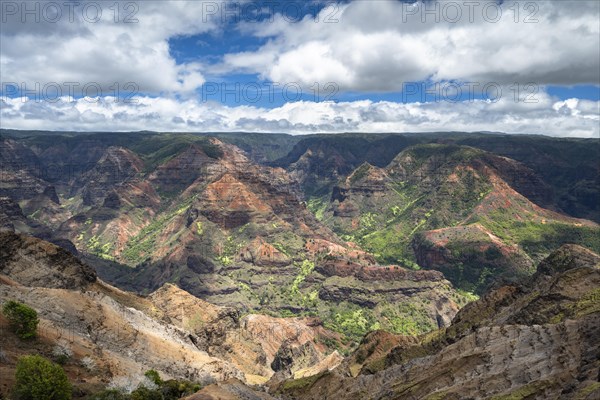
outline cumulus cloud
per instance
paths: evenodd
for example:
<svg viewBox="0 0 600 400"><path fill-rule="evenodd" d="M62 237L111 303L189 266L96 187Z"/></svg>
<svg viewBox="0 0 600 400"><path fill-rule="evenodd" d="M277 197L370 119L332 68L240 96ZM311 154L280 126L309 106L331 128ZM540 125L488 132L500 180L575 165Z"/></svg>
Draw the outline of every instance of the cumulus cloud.
<svg viewBox="0 0 600 400"><path fill-rule="evenodd" d="M135 103L125 103L110 96L93 100L64 98L54 103L26 101L19 99L5 99L1 111L3 127L22 129L133 131L140 130L169 131L231 131L301 133L378 132L477 131L500 131L508 133L524 133L571 137L600 137L600 102L575 99L561 101L545 96L536 104L516 103L504 98L496 102L481 100L454 102L405 103L364 101L344 102L295 102L271 109L241 105L232 107L217 103L201 102L195 99L178 100L167 98L137 97Z"/></svg>
<svg viewBox="0 0 600 400"><path fill-rule="evenodd" d="M272 22L245 25L245 29L250 34L270 40L256 51L226 54L221 70L253 72L276 82L298 82L308 86L316 82L336 82L344 90L370 91L375 92L401 90L403 82L458 80L476 82L497 82L502 84L534 82L540 85L598 84L600 80L600 5L597 1L565 2L522 2L506 1L499 5L494 2L445 2L435 1L413 5L391 0L382 0L376 2L356 1L340 6L336 13L337 23L327 23L327 17L333 13L330 7L322 11L316 24L312 17L295 24L287 23L286 18L279 16Z"/></svg>
<svg viewBox="0 0 600 400"><path fill-rule="evenodd" d="M57 101L38 101L13 97L0 100L2 128L118 131L139 130L287 132L292 133L361 131L370 132L442 131L496 131L567 136L598 137L600 112L597 101L550 98L543 90L548 85L600 84L600 3L596 1L562 2L429 1L412 4L394 0L340 2L322 10L315 19L309 15L295 24L281 14L257 24L242 21L230 28L259 39L262 45L224 54L217 63L188 56L185 63L177 63L169 46L173 38L219 32L226 35L221 15L208 12L216 6L225 7L221 1L168 1L118 2L119 16L115 16L114 2L79 1L72 18L63 7L63 15L54 23L50 4L68 4L46 0L39 2L3 2L2 27L0 34L0 67L2 82L24 83L28 89L51 82L80 84L73 94L63 91ZM479 87L495 81L504 89L505 96L496 103L482 100L457 102L436 101L409 103L363 101L331 102L290 102L278 107L232 106L202 101L197 89L212 75L229 82L238 72L256 74L265 82L298 83L307 88L334 82L342 93L366 96L375 92L397 92L410 82L479 82ZM523 85L533 81L542 90L536 103L512 102L508 95L514 82ZM48 12L39 22L4 8L9 3L22 7L37 7ZM115 83L121 95L138 93L133 104L114 100ZM82 13L89 4L102 5L102 18L92 23L95 6ZM83 84L98 83L100 91L83 92ZM503 15L496 20L498 9Z"/></svg>
<svg viewBox="0 0 600 400"><path fill-rule="evenodd" d="M91 83L98 84L104 95L114 93L118 84L121 88L129 82L135 83L136 88L123 90L144 93L185 93L197 89L205 80L199 63L177 64L170 52L168 40L179 35L193 35L218 30L218 20L206 11L207 1L90 2L81 0L68 6L68 2L37 1L33 2L2 2L2 30L0 36L0 63L3 83L12 82L34 91L38 82L42 88L49 83L58 83L66 95L70 93L67 83L77 83L80 87L74 88L72 95L81 95L83 86Z"/></svg>

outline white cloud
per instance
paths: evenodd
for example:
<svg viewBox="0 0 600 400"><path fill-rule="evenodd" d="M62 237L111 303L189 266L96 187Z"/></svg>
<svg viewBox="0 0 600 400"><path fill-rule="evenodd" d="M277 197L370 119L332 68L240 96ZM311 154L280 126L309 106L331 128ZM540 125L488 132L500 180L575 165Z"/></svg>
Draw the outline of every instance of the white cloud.
<svg viewBox="0 0 600 400"><path fill-rule="evenodd" d="M136 82L141 93L190 93L203 83L207 73L227 74L236 71L255 73L274 82L298 82L307 87L319 83L336 82L342 90L374 92L399 91L403 83L431 79L436 81L453 80L508 83L512 82L567 85L600 82L600 2L593 1L563 2L506 2L501 6L502 18L495 24L488 19L496 12L495 2L432 2L415 7L395 0L359 1L323 9L316 22L309 16L295 24L282 16L260 23L239 23L239 29L246 34L269 39L259 50L226 54L218 65L209 65L202 59L178 65L170 52L169 38L223 30L221 14L208 12L215 7L226 8L221 1L167 1L119 2L119 13L115 22L114 3L80 1L74 9L72 23L65 2L44 1L31 3L13 2L18 8L16 15L4 13L0 42L0 61L3 82L25 82L29 88L50 82L100 83L106 96L115 83ZM25 15L27 23L20 23L22 8L36 6L43 11L49 3L61 5L62 18L51 24L43 14L40 23ZM94 14L95 6L86 11L87 19L83 16L87 4L102 5L102 17L98 23L90 23L89 16ZM123 23L124 19L133 11L138 23ZM449 23L458 8L462 14L456 23ZM537 23L524 23L533 10ZM139 9L129 8L128 4L138 5Z"/></svg>
<svg viewBox="0 0 600 400"><path fill-rule="evenodd" d="M463 2L429 2L429 9L439 7L441 22L435 22L436 13L423 15L423 9L411 9L405 4L394 0L356 1L323 10L316 23L310 16L297 23L291 23L279 14L274 20L261 23L240 23L239 30L267 40L258 50L226 54L218 65L209 65L201 59L177 65L168 41L175 37L217 32L224 34L219 14L207 13L215 1L152 1L132 2L140 7L134 16L139 23L123 24L125 1L120 2L119 22L114 22L113 2L90 2L85 0L76 8L74 21L64 14L57 24L46 21L22 23L9 15L0 32L0 69L2 82L25 83L30 90L36 84L78 82L77 98L84 84L98 82L103 92L96 104L84 99L64 98L57 102L23 102L21 98L0 100L2 128L74 130L127 130L252 131L297 133L361 131L370 132L441 131L445 130L538 133L560 136L599 137L599 102L574 99L560 101L540 92L536 104L509 101L510 84L534 82L541 88L548 85L600 84L600 3L596 1L515 3L507 0L502 6L503 18L495 23L485 20L482 9L489 1L477 2L472 22ZM456 103L438 102L405 104L390 102L361 101L337 103L294 102L273 108L246 106L229 107L219 104L201 102L195 91L210 74L227 75L234 72L256 73L264 79L280 83L297 82L309 89L315 83L335 82L343 92L387 92L400 90L403 83L425 80L441 81L458 80L483 83L498 82L504 87L504 97L497 103L478 101ZM122 95L132 91L146 94L137 104L115 103L111 97L117 82ZM101 22L91 23L82 17L82 8L93 3L104 5ZM462 4L462 16L457 24L444 21L443 9L449 4ZM538 23L523 23L530 11L524 9L525 3L540 6L535 15ZM520 10L517 24L514 20L515 6ZM138 88L123 87L128 82L136 82ZM45 7L49 1L31 3Z"/></svg>
<svg viewBox="0 0 600 400"><path fill-rule="evenodd" d="M206 12L206 1L189 1L97 2L81 1L71 9L65 6L66 2L13 2L17 7L16 13L3 7L3 23L0 38L0 59L2 82L24 83L27 89L34 90L37 82L42 86L52 82L62 85L67 82L75 82L79 84L73 93L80 96L83 85L98 82L104 95L113 93L115 82L122 86L132 81L139 87L135 90L144 93L183 93L193 91L205 81L199 63L177 64L170 53L168 39L180 35L194 35L218 29L218 21ZM60 4L61 14L55 23L50 22L56 17L48 15L47 4ZM22 15L25 6L34 11L37 5L39 22L35 21L36 15ZM96 20L98 4L102 13L98 22L91 22ZM128 16L139 21L130 23L123 22ZM69 93L68 88L63 86L63 93ZM118 14L114 4L118 4ZM86 8L89 3L94 6Z"/></svg>
<svg viewBox="0 0 600 400"><path fill-rule="evenodd" d="M1 108L2 128L25 129L130 131L143 130L168 131L233 131L303 133L376 132L483 131L500 131L508 133L525 133L572 137L600 137L600 103L575 99L560 101L544 95L537 104L516 103L504 98L495 103L480 100L455 103L445 102L416 103L374 102L368 100L338 103L330 102L297 102L270 109L242 105L230 107L215 103L202 103L195 99L177 100L170 98L139 97L134 104L116 102L114 98L106 97L93 102L83 99L74 100L66 98L54 103L28 101L24 102L20 99L4 99Z"/></svg>
<svg viewBox="0 0 600 400"><path fill-rule="evenodd" d="M490 1L472 2L472 21L468 2L434 2L415 8L397 1L381 0L376 5L367 1L355 1L341 7L337 16L339 23L323 23L331 9L321 12L319 24L308 18L299 23L290 24L280 15L275 21L245 26L246 31L259 37L271 38L266 45L254 52L231 53L225 56L221 70L237 70L243 65L246 72L251 71L277 82L297 82L309 86L316 82L337 82L343 90L374 91L396 91L402 88L402 83L431 79L435 81L458 80L477 82L497 82L502 84L535 82L539 85L556 84L599 84L600 77L600 3L596 1L561 2L504 2L501 7ZM461 18L455 23L448 22L455 18L456 13L446 7L450 4L460 5ZM497 7L502 9L502 18L492 23ZM524 22L532 14L537 23ZM425 14L425 6L429 10L439 10L430 14Z"/></svg>

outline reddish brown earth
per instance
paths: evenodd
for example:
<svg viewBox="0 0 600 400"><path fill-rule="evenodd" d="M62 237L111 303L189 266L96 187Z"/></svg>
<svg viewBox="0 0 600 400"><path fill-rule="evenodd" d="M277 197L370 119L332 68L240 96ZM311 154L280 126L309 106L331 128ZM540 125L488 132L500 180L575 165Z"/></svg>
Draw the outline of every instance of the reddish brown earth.
<svg viewBox="0 0 600 400"><path fill-rule="evenodd" d="M0 339L4 359L0 372L9 378L2 389L5 394L11 384L17 359L24 354L38 353L52 358L52 349L58 345L71 349L73 353L65 367L75 386L84 391L98 390L115 379L138 379L147 369L156 369L165 378L186 379L208 383L235 378L250 383L263 383L275 374L272 365L280 351L300 349L311 357L295 359L278 370L283 376L293 376L296 372L311 368L317 373L336 366L342 358L324 344L325 340L339 341L339 335L325 329L319 320L296 318L289 319L252 315L241 318L237 311L207 303L172 285L167 285L145 298L115 288L97 279L94 272L61 248L37 239L6 232L0 234L0 300L14 299L34 307L40 317L39 339L31 345L20 342L11 332ZM84 366L86 357L94 361L95 366L87 371Z"/></svg>
<svg viewBox="0 0 600 400"><path fill-rule="evenodd" d="M600 283L600 256L580 246L568 245L562 247L541 263L535 276L523 285L501 287L461 310L450 327L423 336L417 339L391 336L385 333L373 333L367 336L356 353L335 370L310 380L284 383L277 391L290 399L407 399L430 398L461 399L465 398L594 399L600 395L597 339L600 333L600 310L596 300Z"/></svg>

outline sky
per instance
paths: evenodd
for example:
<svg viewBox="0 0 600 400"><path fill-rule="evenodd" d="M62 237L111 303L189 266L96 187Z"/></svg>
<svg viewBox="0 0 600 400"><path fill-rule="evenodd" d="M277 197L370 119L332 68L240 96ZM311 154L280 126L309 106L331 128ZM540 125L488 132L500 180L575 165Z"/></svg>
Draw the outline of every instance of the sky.
<svg viewBox="0 0 600 400"><path fill-rule="evenodd" d="M81 131L230 131L291 133L485 131L570 137L600 137L600 1L441 1L411 2L395 0L313 1L280 0L198 1L1 1L0 6L0 128Z"/></svg>

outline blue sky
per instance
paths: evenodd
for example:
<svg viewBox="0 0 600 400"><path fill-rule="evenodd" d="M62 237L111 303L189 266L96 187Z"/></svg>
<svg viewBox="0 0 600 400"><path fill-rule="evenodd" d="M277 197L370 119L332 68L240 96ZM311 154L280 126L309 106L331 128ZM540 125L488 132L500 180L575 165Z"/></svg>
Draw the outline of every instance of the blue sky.
<svg viewBox="0 0 600 400"><path fill-rule="evenodd" d="M282 89L270 88L273 82L257 74L226 73L206 76L208 83L197 91L199 97L231 106L244 103L265 107L279 107L284 104L291 98L307 101L326 101L330 100L344 102L361 100L384 101L407 103L442 100L449 102L479 99L496 99L496 93L492 90L486 92L481 88L470 88L459 81L460 91L445 84L448 91L442 85L438 90L434 86L435 82L427 80L410 81L406 83L407 90L362 92L342 90L334 85L323 87L329 82L321 82L319 86L312 87L302 91L302 95L296 97L292 87L285 96ZM244 22L256 23L268 21L271 17L268 13L255 16L249 12L260 6L273 13L286 15L286 19L291 25L307 18L315 18L325 7L331 7L328 18L337 19L339 14L337 7L331 8L334 2L313 2L289 0L284 3L265 0L251 2L254 7L232 6L226 14L225 22L219 31L193 35L173 37L168 40L171 54L178 64L182 64L199 60L209 64L217 64L226 54L256 51L267 43L270 38L253 36L241 31L238 26ZM534 82L535 88L522 88L524 96L541 90L560 100L575 98L594 101L600 101L600 84L552 85L543 86ZM248 86L248 95L240 94L240 90L236 90L236 84ZM263 87L262 95L258 94L255 84ZM513 88L509 96L516 96ZM272 92L275 97L269 97ZM521 83L525 85L531 82Z"/></svg>
<svg viewBox="0 0 600 400"><path fill-rule="evenodd" d="M107 4L83 0L76 8L71 20L64 9L61 18L47 11L50 1L39 1L40 19L22 16L19 9L1 7L3 23L0 32L1 94L0 107L1 127L25 129L247 131L301 133L363 131L495 131L589 137L600 137L600 1L552 2L486 1L475 3L431 1L414 3L395 0L360 1L224 0L118 2L118 16ZM103 15L94 21L81 11L100 3Z"/></svg>

